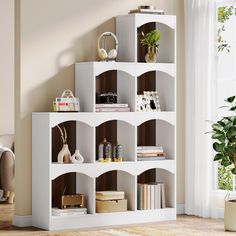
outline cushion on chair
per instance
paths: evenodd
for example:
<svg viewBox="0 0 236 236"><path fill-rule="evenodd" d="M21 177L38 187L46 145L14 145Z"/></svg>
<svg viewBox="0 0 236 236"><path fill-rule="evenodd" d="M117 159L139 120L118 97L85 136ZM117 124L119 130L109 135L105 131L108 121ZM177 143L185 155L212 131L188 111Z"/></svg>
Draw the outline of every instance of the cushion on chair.
<svg viewBox="0 0 236 236"><path fill-rule="evenodd" d="M10 148L14 153L14 136L13 134L9 134L7 135L0 135L0 146Z"/></svg>

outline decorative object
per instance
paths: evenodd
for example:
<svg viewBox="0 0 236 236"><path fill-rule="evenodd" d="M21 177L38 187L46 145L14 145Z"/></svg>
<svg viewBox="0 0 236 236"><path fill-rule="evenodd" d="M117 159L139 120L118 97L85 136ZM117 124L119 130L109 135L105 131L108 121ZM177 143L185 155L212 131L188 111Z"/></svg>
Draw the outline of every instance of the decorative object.
<svg viewBox="0 0 236 236"><path fill-rule="evenodd" d="M84 158L83 157L80 153L79 149L76 149L75 152L71 157L71 162L75 164L79 164L84 162Z"/></svg>
<svg viewBox="0 0 236 236"><path fill-rule="evenodd" d="M75 98L71 90L65 90L62 95L61 97L57 97L55 101L53 103L53 111L62 112L76 112L80 111L80 105L79 98Z"/></svg>
<svg viewBox="0 0 236 236"><path fill-rule="evenodd" d="M83 209L84 205L84 194L76 194L74 195L65 195L61 196L60 204L59 208L61 209L69 207L82 207Z"/></svg>
<svg viewBox="0 0 236 236"><path fill-rule="evenodd" d="M144 91L144 94L142 95L137 95L137 111L141 112L144 111L161 111L160 106L159 98L158 95L157 91Z"/></svg>
<svg viewBox="0 0 236 236"><path fill-rule="evenodd" d="M117 102L117 95L116 93L108 92L109 93L104 93L99 95L99 102L102 104L116 104Z"/></svg>
<svg viewBox="0 0 236 236"><path fill-rule="evenodd" d="M61 134L61 137L63 142L63 146L61 150L58 154L57 159L58 163L62 164L65 163L71 163L71 155L70 151L68 147L67 140L67 133L65 127L63 127L64 133L63 132L60 126L58 124L57 126Z"/></svg>
<svg viewBox="0 0 236 236"><path fill-rule="evenodd" d="M123 161L122 150L123 150L123 146L120 144L116 144L118 145L113 146L113 161L116 162L121 162Z"/></svg>
<svg viewBox="0 0 236 236"><path fill-rule="evenodd" d="M148 51L146 55L145 56L145 61L149 63L153 63L157 62L157 54L159 46L158 42L160 39L160 31L157 29L154 30L148 33L144 34L144 32L141 32L142 38L140 39L141 45L145 46L146 44L148 47Z"/></svg>
<svg viewBox="0 0 236 236"><path fill-rule="evenodd" d="M106 140L106 138L104 138L103 143L102 141L99 145L98 156L98 161L103 162L111 162L112 148L111 143Z"/></svg>
<svg viewBox="0 0 236 236"><path fill-rule="evenodd" d="M230 96L232 97L229 97L225 100L229 105L225 107L229 107L229 111L234 113L234 115L229 116L225 116L215 123L211 124L212 129L211 133L212 133L211 139L215 140L217 141L213 143L213 148L216 152L216 154L214 158L214 161L216 161L220 162L222 166L227 167L228 165L231 169L232 174L236 175L236 148L235 150L236 144L236 103L235 96Z"/></svg>
<svg viewBox="0 0 236 236"><path fill-rule="evenodd" d="M144 91L144 96L147 97L148 103L147 109L150 111L161 111L160 106L159 98L158 95L157 91Z"/></svg>
<svg viewBox="0 0 236 236"><path fill-rule="evenodd" d="M118 40L115 34L111 32L105 32L101 34L98 39L97 44L98 55L101 60L104 61L114 61L116 59L118 50ZM115 41L115 48L112 49L108 52L107 53L106 46L106 38L108 37L112 37ZM100 48L101 42L102 39L103 41L103 46L101 47Z"/></svg>
<svg viewBox="0 0 236 236"><path fill-rule="evenodd" d="M97 213L114 212L118 212L127 211L127 199L125 199L125 193L122 191L99 191L97 192L96 193L96 211Z"/></svg>

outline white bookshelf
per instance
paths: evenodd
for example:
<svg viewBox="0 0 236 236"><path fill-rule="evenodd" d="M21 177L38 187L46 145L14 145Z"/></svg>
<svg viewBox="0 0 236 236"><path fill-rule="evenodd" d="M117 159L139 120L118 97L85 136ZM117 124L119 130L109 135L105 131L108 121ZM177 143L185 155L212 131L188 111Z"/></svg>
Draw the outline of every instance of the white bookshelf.
<svg viewBox="0 0 236 236"><path fill-rule="evenodd" d="M168 220L174 220L176 216L176 98L176 78L175 49L176 21L175 16L165 15L161 16L144 14L133 14L131 15L117 17L116 24L116 31L119 41L119 60L124 62L84 62L75 64L75 95L80 98L81 112L76 113L72 112L63 113L49 112L36 112L32 114L32 225L41 228L51 230L104 226L109 225L141 223ZM75 216L52 216L52 181L59 176L76 171L76 193L85 193L85 198L88 214ZM69 121L76 121L76 145L85 159L84 164L59 164L52 161L52 129L57 125ZM95 197L96 189L96 179L103 174L113 170L117 170L117 190L125 191L125 196L128 200L128 212L96 213ZM139 175L150 169L156 169L156 180L164 183L166 188L166 202L167 208L155 210L137 210L137 180ZM153 21L161 31L161 35L171 37L162 42L166 52L165 56L160 55L158 63L145 63L137 61L137 30L140 26ZM101 163L96 161L96 137L97 127L106 122L117 120L117 139L123 146L124 162ZM109 71L117 71L117 89L118 103L128 103L132 112L95 112L96 96L96 81L100 75ZM156 145L163 146L167 155L166 160L154 161L137 161L137 139L138 127L143 123L155 119L156 127ZM136 105L137 86L140 75L154 70L156 79L156 89L158 91L162 112L136 112Z"/></svg>

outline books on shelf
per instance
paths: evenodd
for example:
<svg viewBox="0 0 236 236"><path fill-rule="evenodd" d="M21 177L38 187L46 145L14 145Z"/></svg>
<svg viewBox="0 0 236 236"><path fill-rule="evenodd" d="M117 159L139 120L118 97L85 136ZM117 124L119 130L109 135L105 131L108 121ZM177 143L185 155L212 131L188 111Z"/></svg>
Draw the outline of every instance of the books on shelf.
<svg viewBox="0 0 236 236"><path fill-rule="evenodd" d="M136 13L141 13L154 14L158 14L163 15L164 13L164 11L163 10L155 9L146 9L141 8L137 9L134 9L129 11L129 14Z"/></svg>
<svg viewBox="0 0 236 236"><path fill-rule="evenodd" d="M148 210L157 209L166 208L165 193L165 186L163 183L155 182L150 182L152 183L142 184L138 183L137 194L137 204L138 210Z"/></svg>
<svg viewBox="0 0 236 236"><path fill-rule="evenodd" d="M68 208L62 209L56 208L52 208L52 215L55 216L60 216L75 215L80 215L87 214L87 208Z"/></svg>
<svg viewBox="0 0 236 236"><path fill-rule="evenodd" d="M142 158L144 157L138 157L137 160L140 161L154 161L161 160L165 160L165 157L148 157Z"/></svg>
<svg viewBox="0 0 236 236"><path fill-rule="evenodd" d="M128 104L96 104L96 108L95 111L98 112L130 112L130 107L129 109Z"/></svg>
<svg viewBox="0 0 236 236"><path fill-rule="evenodd" d="M112 103L114 104L96 104L96 108L115 108L116 107L121 108L128 107L128 104L116 104Z"/></svg>
<svg viewBox="0 0 236 236"><path fill-rule="evenodd" d="M138 146L137 149L137 157L138 161L147 161L164 160L165 158L165 154L163 148L164 147L152 146Z"/></svg>
<svg viewBox="0 0 236 236"><path fill-rule="evenodd" d="M110 200L119 200L124 199L125 195L123 191L97 191L96 194L96 200L101 200L105 201Z"/></svg>

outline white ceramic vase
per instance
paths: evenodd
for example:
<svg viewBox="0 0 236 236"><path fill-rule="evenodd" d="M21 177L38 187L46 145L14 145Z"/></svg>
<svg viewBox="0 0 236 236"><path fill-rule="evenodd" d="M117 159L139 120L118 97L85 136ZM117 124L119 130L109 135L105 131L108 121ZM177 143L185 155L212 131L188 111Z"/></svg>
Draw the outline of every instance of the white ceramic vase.
<svg viewBox="0 0 236 236"><path fill-rule="evenodd" d="M80 154L79 149L76 149L75 152L71 157L71 162L75 164L83 163L84 161L84 159L82 155Z"/></svg>
<svg viewBox="0 0 236 236"><path fill-rule="evenodd" d="M65 163L70 163L71 161L71 155L70 151L68 147L68 144L63 144L63 146L61 150L58 154L57 159L58 163L62 164Z"/></svg>

